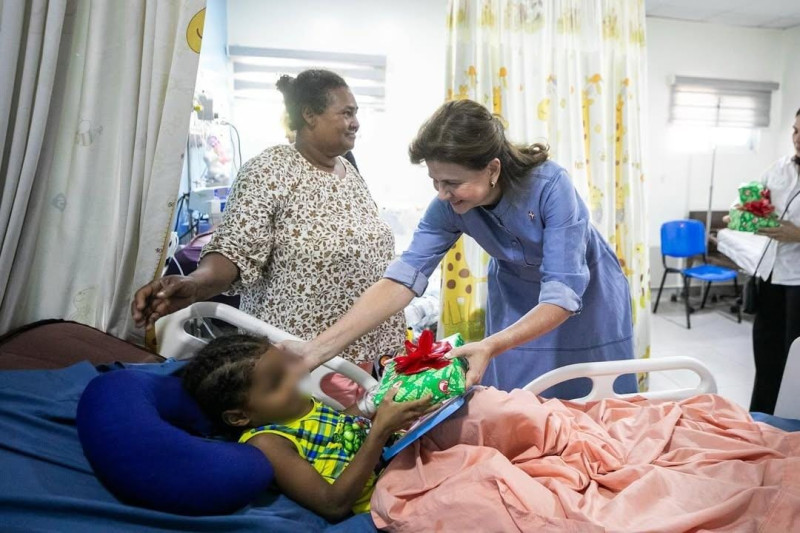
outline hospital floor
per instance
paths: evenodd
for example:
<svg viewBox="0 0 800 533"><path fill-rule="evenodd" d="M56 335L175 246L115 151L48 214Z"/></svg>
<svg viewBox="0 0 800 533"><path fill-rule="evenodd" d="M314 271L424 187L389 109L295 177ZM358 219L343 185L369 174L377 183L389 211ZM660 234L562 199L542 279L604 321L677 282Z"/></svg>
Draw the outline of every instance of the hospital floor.
<svg viewBox="0 0 800 533"><path fill-rule="evenodd" d="M657 314L651 314L651 357L690 356L704 362L716 379L719 394L748 409L755 371L752 350L752 317L743 316L742 324L737 323L736 317L727 310L730 304L721 302L703 310L698 309L691 316L692 329L687 330L684 306L683 302L670 302L670 291L664 290ZM650 374L650 390L661 390L694 386L700 379L690 370L680 370L654 373Z"/></svg>

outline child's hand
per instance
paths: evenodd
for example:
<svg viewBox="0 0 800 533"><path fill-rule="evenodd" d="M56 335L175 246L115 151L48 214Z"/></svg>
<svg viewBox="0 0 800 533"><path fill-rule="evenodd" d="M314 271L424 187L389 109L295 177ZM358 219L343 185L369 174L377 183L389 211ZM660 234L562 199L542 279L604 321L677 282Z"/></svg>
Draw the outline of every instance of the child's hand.
<svg viewBox="0 0 800 533"><path fill-rule="evenodd" d="M438 407L432 403L431 395L428 395L418 400L406 402L397 402L394 400L399 385L395 385L387 393L377 410L373 423L373 431L378 431L388 438L392 434L397 431L406 427L419 418Z"/></svg>

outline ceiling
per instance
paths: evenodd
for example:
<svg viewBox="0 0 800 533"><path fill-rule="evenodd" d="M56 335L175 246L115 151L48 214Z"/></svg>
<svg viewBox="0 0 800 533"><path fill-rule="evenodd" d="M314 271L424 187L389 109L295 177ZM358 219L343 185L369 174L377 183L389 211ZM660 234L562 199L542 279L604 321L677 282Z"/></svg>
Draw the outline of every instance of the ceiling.
<svg viewBox="0 0 800 533"><path fill-rule="evenodd" d="M646 0L646 16L747 27L785 29L800 25L800 1L796 0Z"/></svg>

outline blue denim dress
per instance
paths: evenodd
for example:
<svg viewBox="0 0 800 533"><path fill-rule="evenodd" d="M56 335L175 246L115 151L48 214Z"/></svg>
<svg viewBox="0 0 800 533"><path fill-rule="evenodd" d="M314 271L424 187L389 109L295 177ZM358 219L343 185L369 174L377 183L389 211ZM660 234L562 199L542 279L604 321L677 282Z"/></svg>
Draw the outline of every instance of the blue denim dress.
<svg viewBox="0 0 800 533"><path fill-rule="evenodd" d="M575 363L629 359L633 357L633 338L629 287L614 252L590 222L588 209L573 186L566 171L554 162L549 161L533 169L521 185L506 193L494 208L475 208L462 215L455 213L449 203L434 199L416 229L411 245L387 270L384 276L406 286L419 296L425 291L430 276L448 250L462 234L470 235L490 255L486 323L487 336L507 328L540 303L556 304L574 314L556 329L528 343L503 353L491 361L482 384L506 390L522 387L537 377L553 369ZM590 392L588 379L570 381L547 390L544 396L568 399L582 396ZM637 392L635 375L627 375L618 379L615 385L616 392Z"/></svg>

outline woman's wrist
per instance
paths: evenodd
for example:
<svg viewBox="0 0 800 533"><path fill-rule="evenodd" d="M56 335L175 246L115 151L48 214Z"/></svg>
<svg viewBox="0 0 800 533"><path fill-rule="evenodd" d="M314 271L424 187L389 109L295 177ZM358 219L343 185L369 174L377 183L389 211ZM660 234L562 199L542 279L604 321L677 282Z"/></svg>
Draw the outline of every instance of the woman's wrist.
<svg viewBox="0 0 800 533"><path fill-rule="evenodd" d="M491 359L508 350L509 348L502 336L502 331L486 338L479 342L484 345Z"/></svg>
<svg viewBox="0 0 800 533"><path fill-rule="evenodd" d="M212 252L202 258L196 270L190 273L187 277L193 280L197 286L197 300L202 301L215 296L229 289L233 283L239 276L239 269L230 259L218 252Z"/></svg>
<svg viewBox="0 0 800 533"><path fill-rule="evenodd" d="M330 330L327 330L310 341L310 351L321 365L341 353L346 348L348 343L343 345L338 335Z"/></svg>
<svg viewBox="0 0 800 533"><path fill-rule="evenodd" d="M200 302L208 300L220 294L223 291L218 291L209 286L207 279L202 275L195 275L195 271L185 276L195 284L195 289L191 299L192 303Z"/></svg>
<svg viewBox="0 0 800 533"><path fill-rule="evenodd" d="M309 341L309 348L308 352L316 362L318 367L334 357L339 352L336 352L331 344L317 337Z"/></svg>

